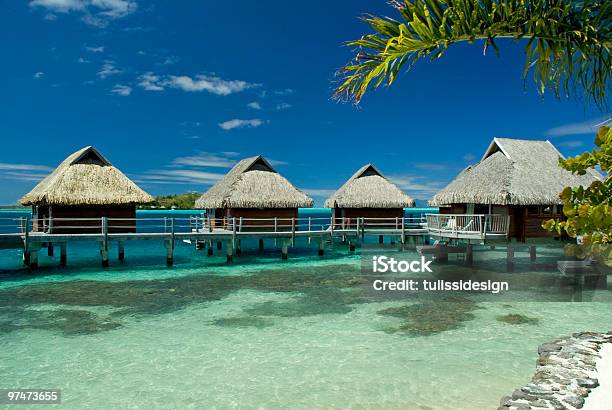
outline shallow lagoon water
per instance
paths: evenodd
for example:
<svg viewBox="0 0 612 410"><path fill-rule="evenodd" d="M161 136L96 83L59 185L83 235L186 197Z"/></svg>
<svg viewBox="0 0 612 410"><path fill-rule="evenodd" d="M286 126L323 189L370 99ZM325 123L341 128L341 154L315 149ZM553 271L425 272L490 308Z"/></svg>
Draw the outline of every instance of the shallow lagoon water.
<svg viewBox="0 0 612 410"><path fill-rule="evenodd" d="M589 297L596 302L537 302L550 296L524 293L522 300L486 301L470 297L439 301L417 300L370 291L371 278L360 274L360 254L350 255L344 246L336 245L321 259L316 256L316 248L303 243L290 254L290 261L280 261L278 250L260 253L247 243L245 253L232 265L226 265L222 251L211 257L187 244L178 245L174 267L167 270L161 243L128 243L124 264L112 260L110 269L102 270L95 245L76 245L68 249L68 269L57 268L58 258L41 257L41 269L33 275L21 268L18 252L0 250L0 265L5 269L0 276L0 383L3 387L61 388L65 408L336 408L495 409L501 397L527 381L534 371L538 344L579 330L611 331L612 306L610 292L603 290ZM475 255L477 265L489 269L505 265L505 252L481 249ZM538 262L543 265L559 257L560 249L539 250ZM513 313L532 320L515 325L499 319ZM519 258L515 274L529 273L532 265ZM450 260L447 270L462 269L461 261ZM541 275L544 268L534 270L533 275Z"/></svg>

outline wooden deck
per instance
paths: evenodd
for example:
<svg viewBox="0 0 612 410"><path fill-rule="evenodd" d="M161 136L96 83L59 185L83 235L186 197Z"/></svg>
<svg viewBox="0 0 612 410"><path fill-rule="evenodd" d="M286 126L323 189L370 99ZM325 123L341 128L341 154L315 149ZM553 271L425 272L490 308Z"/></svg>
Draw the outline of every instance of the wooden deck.
<svg viewBox="0 0 612 410"><path fill-rule="evenodd" d="M444 240L453 239L459 239L468 242L474 242L483 243L502 240L503 241L507 240L510 224L510 215L486 214L426 214L426 225L430 236Z"/></svg>
<svg viewBox="0 0 612 410"><path fill-rule="evenodd" d="M52 218L33 222L45 228L43 232L32 232L32 219L21 218L13 220L15 233L0 234L0 249L23 249L23 262L32 268L38 267L38 253L46 246L52 254L54 245L60 247L60 264L65 265L67 260L66 249L68 243L81 242L99 242L102 266L108 266L110 244L116 242L120 261L125 257L124 247L125 241L137 241L150 240L163 242L166 250L166 260L168 265L173 265L173 255L176 241L192 242L198 249L208 247L210 255L215 242L219 250L225 245L227 260L231 261L235 253L241 253L241 239L258 239L261 247L264 239L275 239L274 243L280 246L282 257L286 260L289 246L295 246L295 240L299 238L307 238L309 243L313 241L318 244L320 256L323 252L325 243L339 239L348 244L350 250L354 250L355 244L362 242L368 236L391 237L404 244L409 237L426 236L428 232L421 218L392 218L388 220L359 218L332 224L331 218L298 218L282 219L278 218L262 219L228 218L221 220L214 220L203 217L192 217L188 218L152 218L134 219L114 218L84 219ZM117 227L126 227L137 232L116 233ZM60 226L61 233L54 233Z"/></svg>

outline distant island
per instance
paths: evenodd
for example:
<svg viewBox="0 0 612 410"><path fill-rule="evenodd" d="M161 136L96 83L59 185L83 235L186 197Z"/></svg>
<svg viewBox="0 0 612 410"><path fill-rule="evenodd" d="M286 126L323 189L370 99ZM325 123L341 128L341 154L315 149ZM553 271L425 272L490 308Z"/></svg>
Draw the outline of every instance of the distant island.
<svg viewBox="0 0 612 410"><path fill-rule="evenodd" d="M18 204L11 204L9 205L0 205L0 209L14 209L19 210L26 209L30 209L30 207L26 207L22 205Z"/></svg>
<svg viewBox="0 0 612 410"><path fill-rule="evenodd" d="M145 206L145 208L154 208L179 209L183 210L194 209L195 205L195 201L201 196L201 193L195 192L189 192L191 193L178 194L163 196L159 196L155 197L155 201L149 205Z"/></svg>

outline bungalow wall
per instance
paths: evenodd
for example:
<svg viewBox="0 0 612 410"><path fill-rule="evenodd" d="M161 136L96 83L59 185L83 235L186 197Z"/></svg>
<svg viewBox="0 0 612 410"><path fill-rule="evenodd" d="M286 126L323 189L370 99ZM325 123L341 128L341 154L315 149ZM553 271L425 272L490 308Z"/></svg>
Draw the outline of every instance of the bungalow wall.
<svg viewBox="0 0 612 410"><path fill-rule="evenodd" d="M101 218L105 217L109 218L108 225L108 233L132 233L136 232L136 205L126 205L90 206L41 205L33 207L33 232L49 232L49 216L53 217L53 221L51 233L56 234L75 234L98 233L102 233ZM65 218L77 218L86 220L60 220Z"/></svg>
<svg viewBox="0 0 612 410"><path fill-rule="evenodd" d="M396 228L396 223L395 222L396 218L400 219L404 216L404 212L403 208L343 208L335 207L333 211L334 227L340 229L343 225L343 221L345 227L355 227L356 225L357 218L368 218L365 222L366 224L371 224L377 227L384 228Z"/></svg>
<svg viewBox="0 0 612 410"><path fill-rule="evenodd" d="M236 224L240 224L240 219L242 216L242 230L274 231L274 218L277 218L277 230L281 230L292 231L292 223L291 218L297 219L295 223L297 228L298 208L225 208L221 209L216 209L206 210L212 219L213 226L224 228L229 227L231 218L236 218Z"/></svg>

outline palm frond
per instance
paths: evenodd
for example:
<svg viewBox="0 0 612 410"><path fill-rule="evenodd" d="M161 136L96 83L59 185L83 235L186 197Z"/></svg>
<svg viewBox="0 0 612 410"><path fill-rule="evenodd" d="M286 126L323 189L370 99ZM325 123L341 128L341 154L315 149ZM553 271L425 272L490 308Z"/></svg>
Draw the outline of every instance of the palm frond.
<svg viewBox="0 0 612 410"><path fill-rule="evenodd" d="M405 0L391 2L402 18L398 20L386 17L368 16L363 18L375 32L346 44L359 49L356 57L338 71L341 79L334 95L336 99L359 102L369 88L392 84L402 68L408 67L425 58L437 59L441 57L449 46L461 42L484 41L485 53L489 46L499 53L497 38L508 38L524 41L526 54L523 76L525 82L532 71L538 93L542 95L550 88L558 98L563 93L568 96L573 93L592 101L603 109L607 107L606 92L610 85L610 69L612 65L608 48L612 43L612 2L595 0L573 1L555 0Z"/></svg>

